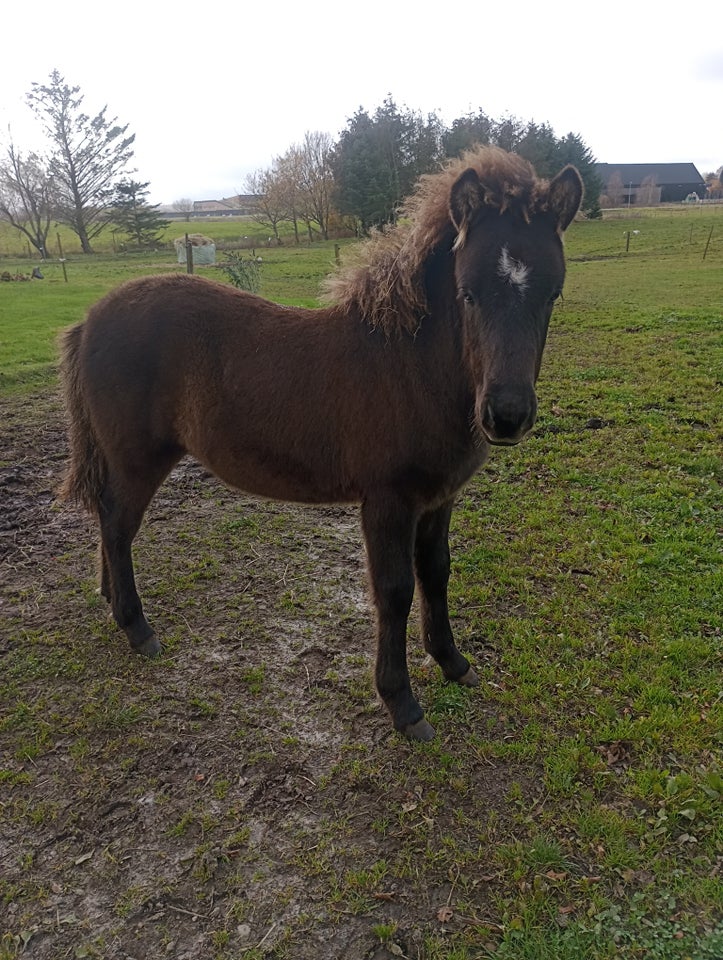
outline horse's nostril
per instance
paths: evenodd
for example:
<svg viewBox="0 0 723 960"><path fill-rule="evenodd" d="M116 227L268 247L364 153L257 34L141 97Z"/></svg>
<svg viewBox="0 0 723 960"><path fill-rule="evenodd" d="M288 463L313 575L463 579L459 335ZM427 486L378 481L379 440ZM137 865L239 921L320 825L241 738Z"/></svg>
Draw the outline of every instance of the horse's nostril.
<svg viewBox="0 0 723 960"><path fill-rule="evenodd" d="M484 407L484 413L482 419L482 425L488 432L494 433L496 428L495 425L495 417L493 408L489 402Z"/></svg>
<svg viewBox="0 0 723 960"><path fill-rule="evenodd" d="M536 416L536 403L513 402L509 399L490 398L482 406L480 420L480 424L485 435L491 443L504 444L514 444L522 440L534 423Z"/></svg>

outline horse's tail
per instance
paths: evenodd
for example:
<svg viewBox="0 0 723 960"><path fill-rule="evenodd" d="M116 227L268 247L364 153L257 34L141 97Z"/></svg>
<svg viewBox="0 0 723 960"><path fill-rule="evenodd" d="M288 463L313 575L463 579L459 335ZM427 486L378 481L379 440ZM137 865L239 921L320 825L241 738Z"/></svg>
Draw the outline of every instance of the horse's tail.
<svg viewBox="0 0 723 960"><path fill-rule="evenodd" d="M70 446L70 460L58 493L61 498L79 502L91 513L98 514L101 494L107 479L107 463L92 426L83 386L79 353L82 336L83 324L78 324L65 332L60 340L61 352L60 371L61 383L68 420L68 430Z"/></svg>

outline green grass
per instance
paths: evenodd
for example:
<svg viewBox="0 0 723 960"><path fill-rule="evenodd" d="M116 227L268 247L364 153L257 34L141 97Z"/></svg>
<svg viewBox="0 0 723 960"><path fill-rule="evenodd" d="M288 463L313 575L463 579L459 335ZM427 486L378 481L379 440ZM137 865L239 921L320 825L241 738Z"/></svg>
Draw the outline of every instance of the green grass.
<svg viewBox="0 0 723 960"><path fill-rule="evenodd" d="M315 910L332 929L363 920L376 940L392 946L411 935L405 909L418 906L415 950L425 960L582 960L712 960L723 955L720 878L722 777L720 680L723 582L720 534L723 416L723 216L697 210L574 225L568 236L569 271L564 300L555 313L539 385L540 413L535 434L515 450L499 450L461 497L453 524L450 608L460 647L472 656L483 686L472 692L447 685L412 652L413 683L440 736L425 746L364 736L376 710L368 670L359 666L359 647L329 663L303 693L311 713L339 697L352 720L335 760L297 802L304 815L293 817L281 782L271 793L287 818L274 823L273 859L288 885L276 891L275 908L313 888ZM173 656L142 672L123 659L100 681L85 658L86 628L103 652L119 640L92 605L82 633L34 632L19 619L6 626L22 639L2 677L2 787L12 791L3 815L39 828L61 815L55 803L28 796L39 764L65 743L78 798L94 788L99 759L132 765L153 752L154 718L170 681L184 672ZM253 835L260 827L236 798L238 781L286 750L293 760L308 748L282 711L283 666L248 661L240 647L231 696L222 671L178 702L179 723L190 737L233 710L243 762L206 787L190 767L187 795L168 798L167 837L192 849L187 867L201 897L215 871L236 898L211 938L215 957L262 956L261 934L242 951L232 945L235 928L262 895L269 865ZM208 514L182 538L178 555L161 557L141 570L148 602L183 606L165 611L172 653L177 629L190 647L184 618L206 603L229 556L234 558L239 594L225 612L229 622L264 629L245 584L263 546L283 547L274 611L292 623L299 607L328 620L328 584L318 583L308 547L325 533L306 527L298 551L284 540L288 519L244 509ZM67 286L52 266L46 284L0 284L2 394L28 396L54 388L54 336L121 276L176 267L169 261L109 257L70 261ZM264 251L262 294L289 302L314 303L318 280L333 262L333 244ZM292 957L314 921L302 911L285 926L274 955ZM54 696L50 682L82 685L86 699L72 710ZM134 911L146 892L130 884L117 892L118 916ZM0 957L19 955L27 928L17 926L0 939ZM44 896L0 881L5 901ZM626 255L623 231L639 229ZM715 230L706 261L701 257L711 225ZM286 584L286 561L297 577Z"/></svg>
<svg viewBox="0 0 723 960"><path fill-rule="evenodd" d="M266 246L270 232L268 228L254 222L251 218L205 217L189 221L173 219L161 234L161 244L173 253L172 242L186 233L201 233L212 238L220 246L238 246L261 253ZM39 259L21 232L13 228L4 221L0 221L0 267L6 261ZM74 259L82 255L79 238L66 226L54 226L48 235L47 244L49 260L56 260L61 255ZM118 253L122 248L122 237L110 227L106 227L92 242L94 254L103 256ZM281 238L288 243L294 242L291 224L281 224L279 230Z"/></svg>
<svg viewBox="0 0 723 960"><path fill-rule="evenodd" d="M132 277L163 272L185 272L185 266L178 265L167 253L156 254L100 255L71 257L66 264L67 283L60 264L53 262L43 265L44 281L0 283L0 394L31 391L45 385L55 374L57 353L56 344L58 332L82 319L88 307L115 286ZM334 244L318 244L267 248L258 253L262 257L260 294L277 302L308 306L317 306L321 280L334 269ZM196 267L197 274L225 282L227 278L221 268L224 255L221 250L217 256L217 266ZM28 273L28 268L18 264L18 270Z"/></svg>

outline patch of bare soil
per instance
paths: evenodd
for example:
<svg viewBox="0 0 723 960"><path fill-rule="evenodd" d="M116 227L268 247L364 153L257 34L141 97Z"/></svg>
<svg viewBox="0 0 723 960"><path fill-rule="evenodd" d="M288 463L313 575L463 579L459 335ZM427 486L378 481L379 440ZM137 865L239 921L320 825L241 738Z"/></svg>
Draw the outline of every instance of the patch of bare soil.
<svg viewBox="0 0 723 960"><path fill-rule="evenodd" d="M164 655L152 663L133 655L94 590L95 531L88 517L54 500L67 449L61 414L53 397L40 396L0 404L0 831L0 955L63 958L315 958L425 957L428 934L440 935L455 884L447 865L435 875L433 861L423 867L425 852L454 822L455 806L494 804L509 786L505 773L473 758L454 784L440 775L441 758L394 735L371 687L373 623L366 595L362 546L354 509L302 509L259 503L227 490L192 462L183 462L157 495L137 542L137 577L147 613L164 641ZM481 877L475 900L482 910L488 878ZM428 795L437 797L433 815L426 807Z"/></svg>

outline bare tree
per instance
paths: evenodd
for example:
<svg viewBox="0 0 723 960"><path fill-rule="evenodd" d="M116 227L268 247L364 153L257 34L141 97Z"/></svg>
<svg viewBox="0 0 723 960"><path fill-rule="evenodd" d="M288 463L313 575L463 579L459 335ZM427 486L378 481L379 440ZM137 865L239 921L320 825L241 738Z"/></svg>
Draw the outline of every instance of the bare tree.
<svg viewBox="0 0 723 960"><path fill-rule="evenodd" d="M723 166L718 171L706 173L704 177L707 189L707 196L711 199L720 199L723 195Z"/></svg>
<svg viewBox="0 0 723 960"><path fill-rule="evenodd" d="M47 238L54 213L53 180L41 158L33 153L23 156L11 141L7 148L5 156L0 162L0 219L4 220L23 233L45 259Z"/></svg>
<svg viewBox="0 0 723 960"><path fill-rule="evenodd" d="M621 175L618 171L614 171L611 175L608 181L606 189L606 193L610 207L618 207L622 205L624 199L625 189Z"/></svg>
<svg viewBox="0 0 723 960"><path fill-rule="evenodd" d="M54 69L45 85L34 83L27 99L31 108L41 120L52 145L49 161L49 171L54 180L57 203L57 219L71 228L79 238L83 252L92 253L91 241L109 220L109 200L118 181L128 174L127 166L133 156L132 145L136 136L126 134L127 126L119 126L115 119L106 119L106 107L92 117L82 111L83 96L78 86L70 87L58 71Z"/></svg>
<svg viewBox="0 0 723 960"><path fill-rule="evenodd" d="M299 220L303 219L302 215L304 200L300 185L301 180L300 159L298 154L293 148L283 155L274 159L273 167L280 199L287 212L285 218L291 222L294 230L295 243L299 245Z"/></svg>
<svg viewBox="0 0 723 960"><path fill-rule="evenodd" d="M257 197L256 211L251 217L257 222L269 227L279 241L278 225L284 221L293 223L296 242L299 242L299 221L304 221L310 238L315 227L324 239L328 239L334 180L330 159L333 142L328 134L317 132L307 132L301 145L292 145L283 156L275 157L270 168L256 171L246 178L246 189Z"/></svg>
<svg viewBox="0 0 723 960"><path fill-rule="evenodd" d="M300 146L292 147L289 152L297 154L296 167L299 179L298 185L303 199L303 215L311 234L311 224L316 224L323 238L328 239L329 224L332 207L332 198L334 179L330 158L334 143L329 134L316 131L305 133L304 140Z"/></svg>
<svg viewBox="0 0 723 960"><path fill-rule="evenodd" d="M660 202L660 189L657 184L656 179L654 175L649 175L642 180L638 193L639 203L644 206L651 206Z"/></svg>
<svg viewBox="0 0 723 960"><path fill-rule="evenodd" d="M280 223L289 218L288 211L288 198L281 179L273 168L260 169L248 175L245 182L247 191L256 197L255 212L251 215L251 219L271 230L276 241L280 242L278 227Z"/></svg>
<svg viewBox="0 0 723 960"><path fill-rule="evenodd" d="M181 198L181 199L174 201L171 208L176 212L184 214L185 221L189 222L194 209L194 200L187 198Z"/></svg>

